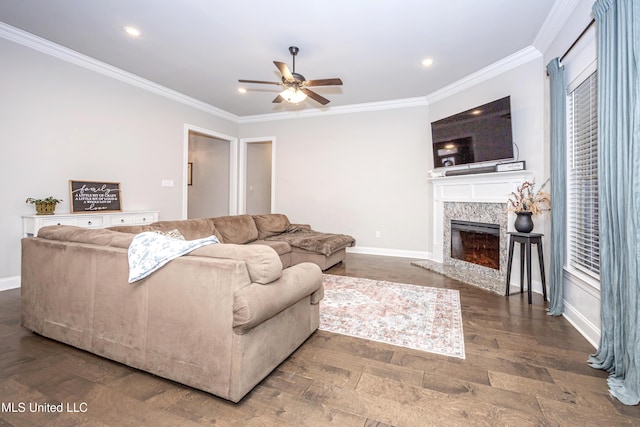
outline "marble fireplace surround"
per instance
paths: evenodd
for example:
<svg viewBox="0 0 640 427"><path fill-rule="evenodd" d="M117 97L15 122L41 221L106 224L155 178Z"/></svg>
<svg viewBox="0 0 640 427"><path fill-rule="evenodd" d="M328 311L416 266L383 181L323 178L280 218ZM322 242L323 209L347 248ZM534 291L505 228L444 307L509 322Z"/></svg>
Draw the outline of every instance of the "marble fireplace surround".
<svg viewBox="0 0 640 427"><path fill-rule="evenodd" d="M533 179L534 173L526 171L500 172L468 175L431 178L433 189L433 246L430 259L423 266L439 272L445 275L501 295L505 294L507 255L507 231L513 231L510 216L507 211L507 203L509 196L522 182ZM498 224L500 228L500 269L498 270L451 258L451 230L450 223L451 219Z"/></svg>

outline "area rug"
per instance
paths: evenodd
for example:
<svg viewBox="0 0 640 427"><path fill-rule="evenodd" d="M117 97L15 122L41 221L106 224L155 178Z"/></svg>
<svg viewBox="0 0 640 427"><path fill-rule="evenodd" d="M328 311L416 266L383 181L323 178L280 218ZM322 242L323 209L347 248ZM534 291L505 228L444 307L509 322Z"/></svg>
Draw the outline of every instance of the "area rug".
<svg viewBox="0 0 640 427"><path fill-rule="evenodd" d="M320 329L331 332L395 345L453 357L465 358L463 330L459 294L457 290L446 289L358 278L325 274L323 280L326 295L320 304Z"/></svg>

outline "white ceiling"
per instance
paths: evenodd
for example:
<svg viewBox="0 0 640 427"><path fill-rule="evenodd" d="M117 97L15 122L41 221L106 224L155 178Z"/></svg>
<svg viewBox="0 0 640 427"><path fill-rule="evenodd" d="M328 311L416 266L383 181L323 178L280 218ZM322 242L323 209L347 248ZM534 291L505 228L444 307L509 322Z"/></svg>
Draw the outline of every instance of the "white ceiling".
<svg viewBox="0 0 640 427"><path fill-rule="evenodd" d="M533 44L555 0L308 0L302 1L284 0L0 0L0 21L172 89L239 116L323 108L309 99L298 105L272 103L279 86L246 84L247 94L240 94L238 79L279 81L279 74L272 61L277 60L292 65L288 47L294 45L301 48L296 60L296 70L308 79L340 77L345 84L341 87L318 87L316 91L332 101L328 107L412 98L425 96ZM133 39L122 30L127 24L139 28L143 36ZM435 62L430 68L422 67L421 61L429 56Z"/></svg>

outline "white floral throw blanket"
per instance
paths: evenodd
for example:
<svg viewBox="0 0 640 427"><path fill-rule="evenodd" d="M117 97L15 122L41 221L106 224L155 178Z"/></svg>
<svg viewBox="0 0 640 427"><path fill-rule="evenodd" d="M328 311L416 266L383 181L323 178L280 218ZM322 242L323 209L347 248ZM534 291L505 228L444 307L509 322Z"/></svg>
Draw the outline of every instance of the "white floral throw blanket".
<svg viewBox="0 0 640 427"><path fill-rule="evenodd" d="M186 254L200 247L211 244L219 243L219 240L213 235L205 238L187 241L170 237L154 232L143 232L134 237L128 249L129 273L128 283L132 283L146 277L166 264L170 261L178 257Z"/></svg>

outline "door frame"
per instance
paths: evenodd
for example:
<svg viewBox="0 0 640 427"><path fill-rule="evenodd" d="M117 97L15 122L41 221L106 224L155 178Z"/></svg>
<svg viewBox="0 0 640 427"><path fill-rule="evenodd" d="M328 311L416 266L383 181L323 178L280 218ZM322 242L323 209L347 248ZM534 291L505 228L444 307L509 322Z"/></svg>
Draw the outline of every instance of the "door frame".
<svg viewBox="0 0 640 427"><path fill-rule="evenodd" d="M183 165L182 174L183 178L182 193L182 219L187 219L188 211L188 165L189 143L189 136L191 132L197 133L220 140L228 142L229 146L229 215L236 215L238 211L238 138L207 129L197 126L185 123L184 127L183 144Z"/></svg>
<svg viewBox="0 0 640 427"><path fill-rule="evenodd" d="M276 136L270 136L266 137L240 138L239 153L238 193L238 212L242 214L246 213L246 194L247 156L247 150L248 144L270 142L271 144L271 192L270 209L272 214L276 212L275 200L276 188L275 172L276 168Z"/></svg>

